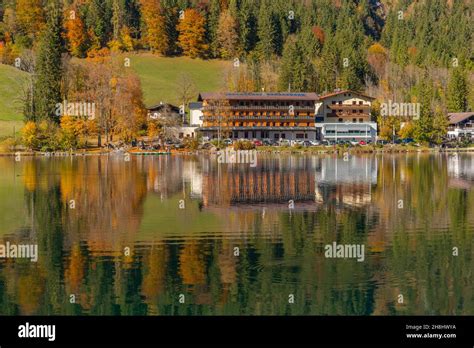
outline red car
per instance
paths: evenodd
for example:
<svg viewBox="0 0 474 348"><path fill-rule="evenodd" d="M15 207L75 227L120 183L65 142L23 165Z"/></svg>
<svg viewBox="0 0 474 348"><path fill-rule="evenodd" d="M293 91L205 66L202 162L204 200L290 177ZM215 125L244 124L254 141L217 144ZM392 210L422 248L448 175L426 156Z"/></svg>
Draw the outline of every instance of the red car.
<svg viewBox="0 0 474 348"><path fill-rule="evenodd" d="M367 145L366 141L361 140L360 142L359 140L359 145Z"/></svg>
<svg viewBox="0 0 474 348"><path fill-rule="evenodd" d="M263 142L260 140L254 140L253 142L255 146L263 146Z"/></svg>

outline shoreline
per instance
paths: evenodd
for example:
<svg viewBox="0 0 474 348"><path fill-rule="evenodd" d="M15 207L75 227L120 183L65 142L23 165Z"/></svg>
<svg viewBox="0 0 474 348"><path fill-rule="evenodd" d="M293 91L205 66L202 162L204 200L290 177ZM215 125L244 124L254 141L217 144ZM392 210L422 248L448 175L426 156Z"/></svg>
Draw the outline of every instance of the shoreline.
<svg viewBox="0 0 474 348"><path fill-rule="evenodd" d="M328 154L342 154L347 153L352 155L373 154L417 153L451 153L462 152L467 153L474 152L474 147L462 148L436 148L403 146L385 146L381 148L367 147L354 148L348 147L347 148L341 147L311 147L307 148L277 147L270 147L262 146L256 148L257 152L264 154L291 154L312 155L319 154L323 155ZM14 157L18 155L28 157L58 157L81 156L98 156L124 154L128 154L138 156L156 156L179 155L215 154L218 150L186 150L188 149L166 151L150 150L138 151L134 149L122 152L92 149L90 150L85 150L65 152L48 152L34 151L0 152L0 157Z"/></svg>

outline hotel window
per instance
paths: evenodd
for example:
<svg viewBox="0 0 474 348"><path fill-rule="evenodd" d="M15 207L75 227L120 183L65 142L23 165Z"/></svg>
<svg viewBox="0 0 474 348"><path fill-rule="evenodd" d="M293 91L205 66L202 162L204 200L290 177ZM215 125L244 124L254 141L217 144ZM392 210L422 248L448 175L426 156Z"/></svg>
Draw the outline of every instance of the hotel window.
<svg viewBox="0 0 474 348"><path fill-rule="evenodd" d="M304 139L304 134L300 133L297 133L296 135L296 139Z"/></svg>
<svg viewBox="0 0 474 348"><path fill-rule="evenodd" d="M362 124L363 120L362 117L361 119L360 117L359 122L361 122Z"/></svg>
<svg viewBox="0 0 474 348"><path fill-rule="evenodd" d="M336 103L336 101L332 101L332 104L335 105Z"/></svg>
<svg viewBox="0 0 474 348"><path fill-rule="evenodd" d="M355 105L356 105L356 101L353 101L352 104Z"/></svg>
<svg viewBox="0 0 474 348"><path fill-rule="evenodd" d="M357 122L357 119L353 118L352 122L355 123Z"/></svg>
<svg viewBox="0 0 474 348"><path fill-rule="evenodd" d="M338 122L343 122L343 120L344 119L340 118L339 117Z"/></svg>
<svg viewBox="0 0 474 348"><path fill-rule="evenodd" d="M359 105L363 105L363 101L359 101Z"/></svg>

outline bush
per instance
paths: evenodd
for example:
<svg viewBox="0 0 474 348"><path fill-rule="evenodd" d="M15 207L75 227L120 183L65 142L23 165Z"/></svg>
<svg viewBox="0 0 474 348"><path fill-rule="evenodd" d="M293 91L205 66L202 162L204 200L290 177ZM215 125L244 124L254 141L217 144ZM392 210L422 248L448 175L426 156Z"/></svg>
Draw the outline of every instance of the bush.
<svg viewBox="0 0 474 348"><path fill-rule="evenodd" d="M13 152L15 151L15 147L19 144L18 143L14 138L10 137L0 141L0 152Z"/></svg>
<svg viewBox="0 0 474 348"><path fill-rule="evenodd" d="M57 125L52 122L46 121L42 121L38 124L28 121L21 131L22 135L22 143L28 148L34 150L39 150L45 152L50 152L70 149L72 144L71 143L70 135L63 132Z"/></svg>
<svg viewBox="0 0 474 348"><path fill-rule="evenodd" d="M254 143L249 141L238 141L234 143L234 150L251 150L256 148L254 147L256 147Z"/></svg>
<svg viewBox="0 0 474 348"><path fill-rule="evenodd" d="M199 142L197 139L193 138L185 138L183 142L184 147L187 149L193 150L197 150L199 146Z"/></svg>

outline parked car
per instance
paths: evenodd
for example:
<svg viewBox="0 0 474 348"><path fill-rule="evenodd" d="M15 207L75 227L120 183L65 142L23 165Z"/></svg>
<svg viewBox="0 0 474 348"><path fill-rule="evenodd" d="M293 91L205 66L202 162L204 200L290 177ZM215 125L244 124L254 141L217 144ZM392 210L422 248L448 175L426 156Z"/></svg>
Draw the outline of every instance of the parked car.
<svg viewBox="0 0 474 348"><path fill-rule="evenodd" d="M316 140L309 140L309 142L310 142L312 146L317 146L321 145L321 142Z"/></svg>
<svg viewBox="0 0 474 348"><path fill-rule="evenodd" d="M305 140L297 139L299 140L292 140L291 143L292 146L299 145L303 145Z"/></svg>
<svg viewBox="0 0 474 348"><path fill-rule="evenodd" d="M263 142L261 140L255 139L254 138L253 143L255 146L263 146Z"/></svg>
<svg viewBox="0 0 474 348"><path fill-rule="evenodd" d="M361 145L359 141L353 140L349 142L352 144L350 145L356 146L357 145Z"/></svg>
<svg viewBox="0 0 474 348"><path fill-rule="evenodd" d="M281 146L289 146L291 145L289 140L284 139L280 139L279 144Z"/></svg>
<svg viewBox="0 0 474 348"><path fill-rule="evenodd" d="M407 144L411 144L415 142L414 139L410 138L405 138L407 139L402 139L402 144L409 145Z"/></svg>
<svg viewBox="0 0 474 348"><path fill-rule="evenodd" d="M312 141L306 140L304 140L301 145L305 147L309 147L314 146Z"/></svg>
<svg viewBox="0 0 474 348"><path fill-rule="evenodd" d="M381 145L385 145L389 144L389 141L385 140L378 140L377 139L376 144Z"/></svg>
<svg viewBox="0 0 474 348"><path fill-rule="evenodd" d="M262 142L264 146L272 146L276 144L275 142L269 139L263 139Z"/></svg>
<svg viewBox="0 0 474 348"><path fill-rule="evenodd" d="M233 144L233 140L229 138L225 139L224 138L223 143L228 146Z"/></svg>
<svg viewBox="0 0 474 348"><path fill-rule="evenodd" d="M368 145L367 144L367 142L363 140L362 140L357 143L362 146Z"/></svg>

